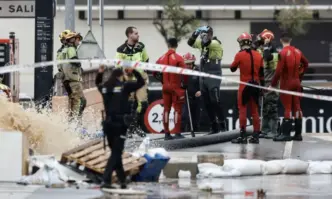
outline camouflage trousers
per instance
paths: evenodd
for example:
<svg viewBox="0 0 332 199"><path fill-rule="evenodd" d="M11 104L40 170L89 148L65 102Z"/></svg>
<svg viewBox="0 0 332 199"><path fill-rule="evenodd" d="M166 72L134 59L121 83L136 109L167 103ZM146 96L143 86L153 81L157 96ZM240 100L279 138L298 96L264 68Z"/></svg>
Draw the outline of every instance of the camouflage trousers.
<svg viewBox="0 0 332 199"><path fill-rule="evenodd" d="M278 101L279 97L277 93L275 92L270 92L270 91L264 94L263 109L262 131L262 133L269 134L267 133L277 134L278 124L279 117L278 114Z"/></svg>
<svg viewBox="0 0 332 199"><path fill-rule="evenodd" d="M83 87L82 82L69 82L70 92L68 93L69 103L69 112L70 110L69 116L72 117L77 117L82 115L84 109L86 104L86 100L83 93Z"/></svg>
<svg viewBox="0 0 332 199"><path fill-rule="evenodd" d="M136 112L133 114L137 115L135 123L137 125L145 131L147 131L147 130L144 123L144 116L146 111L148 107L148 84L149 80L148 78L148 74L144 72L142 72L141 75L145 82L145 85L141 88L136 91L137 92L132 92L129 97L129 101L130 101L134 104L133 106L135 110L132 111ZM125 76L126 81L136 81L136 79L132 76Z"/></svg>

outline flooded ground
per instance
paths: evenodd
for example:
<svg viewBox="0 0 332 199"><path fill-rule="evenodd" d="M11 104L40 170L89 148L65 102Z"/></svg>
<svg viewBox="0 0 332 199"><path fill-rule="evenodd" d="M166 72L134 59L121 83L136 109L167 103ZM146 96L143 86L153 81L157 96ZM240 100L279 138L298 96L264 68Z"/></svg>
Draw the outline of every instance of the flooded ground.
<svg viewBox="0 0 332 199"><path fill-rule="evenodd" d="M147 198L152 199L229 199L258 198L256 193L257 189L263 189L268 199L284 199L288 198L305 199L332 198L332 175L315 175L309 176L303 175L299 176L285 175L277 175L275 176L261 176L245 177L218 179L205 179L196 181L188 179L169 179L159 183L145 183L131 184L130 187L141 190L147 191ZM23 198L32 199L42 199L46 198L51 199L59 198L64 199L91 199L114 198L119 198L105 196L99 189L77 189L73 188L61 189L48 189L43 187L33 186L28 186L24 187L11 184L0 184L0 198L12 198L19 199ZM215 189L214 192L199 190L208 184L212 185ZM137 199L137 195L125 198L133 198Z"/></svg>
<svg viewBox="0 0 332 199"><path fill-rule="evenodd" d="M258 189L263 189L268 199L284 199L288 198L305 199L309 199L332 198L332 175L328 174L316 175L277 175L240 177L213 179L202 179L198 180L184 179L163 179L158 183L131 183L130 187L136 189L145 190L149 199L212 199L230 199L259 198L256 193ZM332 151L331 137L327 135L310 134L305 136L303 142L276 143L270 140L261 140L260 145L247 145L241 146L228 143L181 150L177 152L170 152L174 159L178 158L182 155L203 152L223 153L227 159L240 158L269 160L273 159L296 158L304 160L332 160L331 150ZM20 186L13 184L8 184L0 183L0 198L12 198L19 199L23 198L34 199L42 199L46 198L51 199L59 198L64 199L95 199L112 198L104 195L100 190L83 188L79 189L72 188L60 189L48 189L44 187L32 186ZM204 190L208 186L213 188L213 190ZM137 199L137 195L125 198L132 198ZM120 197L111 197L115 199Z"/></svg>

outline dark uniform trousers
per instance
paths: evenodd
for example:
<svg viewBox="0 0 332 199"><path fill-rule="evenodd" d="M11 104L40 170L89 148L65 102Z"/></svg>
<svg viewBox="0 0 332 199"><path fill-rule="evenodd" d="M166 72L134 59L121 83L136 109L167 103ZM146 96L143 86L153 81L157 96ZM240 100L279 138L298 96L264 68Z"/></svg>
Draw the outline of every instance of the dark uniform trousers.
<svg viewBox="0 0 332 199"><path fill-rule="evenodd" d="M104 124L104 131L106 135L108 143L108 145L111 151L111 156L108 160L104 174L103 178L105 183L111 183L113 171L116 171L117 177L119 179L120 183L125 183L125 173L123 168L122 159L122 155L124 148L126 135L127 127L124 125L120 125Z"/></svg>

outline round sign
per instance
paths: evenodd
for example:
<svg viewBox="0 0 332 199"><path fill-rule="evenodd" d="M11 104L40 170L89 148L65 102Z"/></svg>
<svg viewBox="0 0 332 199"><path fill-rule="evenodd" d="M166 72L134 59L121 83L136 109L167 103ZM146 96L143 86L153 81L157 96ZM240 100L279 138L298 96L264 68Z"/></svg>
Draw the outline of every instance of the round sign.
<svg viewBox="0 0 332 199"><path fill-rule="evenodd" d="M150 104L145 113L144 118L145 125L148 130L152 133L162 133L160 132L164 129L163 124L163 116L164 106L162 98L161 100L154 101L154 102ZM172 134L175 125L174 124L174 109L172 106L169 116L169 129Z"/></svg>

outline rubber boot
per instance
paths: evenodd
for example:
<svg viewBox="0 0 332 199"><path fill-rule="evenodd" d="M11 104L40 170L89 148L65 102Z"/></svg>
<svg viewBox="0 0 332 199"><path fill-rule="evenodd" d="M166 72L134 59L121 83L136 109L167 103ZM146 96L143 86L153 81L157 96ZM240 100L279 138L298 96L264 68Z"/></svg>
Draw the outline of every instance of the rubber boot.
<svg viewBox="0 0 332 199"><path fill-rule="evenodd" d="M169 132L166 132L163 130L160 132L165 134L165 136L164 140L173 140L174 138L174 136L173 138Z"/></svg>
<svg viewBox="0 0 332 199"><path fill-rule="evenodd" d="M295 134L296 135L292 136L292 140L297 141L302 141L303 139L301 133L302 135L302 118L300 119L295 119Z"/></svg>
<svg viewBox="0 0 332 199"><path fill-rule="evenodd" d="M174 138L177 139L181 139L186 138L180 133L176 133L178 134L175 134Z"/></svg>
<svg viewBox="0 0 332 199"><path fill-rule="evenodd" d="M246 144L248 143L247 138L246 131L243 129L241 129L240 134L241 135L237 138L232 140L231 143L236 144Z"/></svg>
<svg viewBox="0 0 332 199"><path fill-rule="evenodd" d="M269 125L271 129L271 132L267 133L267 135L263 138L268 139L272 139L278 135L278 120L272 119L269 121Z"/></svg>
<svg viewBox="0 0 332 199"><path fill-rule="evenodd" d="M248 139L249 143L254 144L259 144L259 134L261 133L257 132L254 132L252 136L250 136L249 141Z"/></svg>
<svg viewBox="0 0 332 199"><path fill-rule="evenodd" d="M207 134L209 135L215 134L219 133L218 123L219 122L215 121L213 123L212 121L210 133Z"/></svg>
<svg viewBox="0 0 332 199"><path fill-rule="evenodd" d="M262 127L261 132L259 136L261 138L266 138L267 135L270 131L269 121L268 119L263 117L262 120L263 120L262 123Z"/></svg>
<svg viewBox="0 0 332 199"><path fill-rule="evenodd" d="M272 140L275 141L291 141L292 139L290 135L291 131L293 127L292 126L292 120L290 119L284 119L281 125L280 130L280 135L279 135Z"/></svg>
<svg viewBox="0 0 332 199"><path fill-rule="evenodd" d="M127 189L127 185L124 183L122 183L120 187L122 189Z"/></svg>

